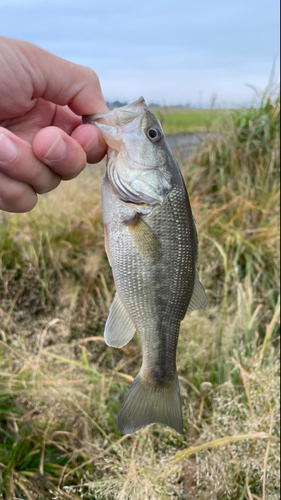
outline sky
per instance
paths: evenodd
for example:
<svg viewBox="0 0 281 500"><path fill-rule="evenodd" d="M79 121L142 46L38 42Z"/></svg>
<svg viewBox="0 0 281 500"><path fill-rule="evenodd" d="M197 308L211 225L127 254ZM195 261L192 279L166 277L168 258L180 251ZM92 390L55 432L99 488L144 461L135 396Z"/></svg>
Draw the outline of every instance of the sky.
<svg viewBox="0 0 281 500"><path fill-rule="evenodd" d="M63 58L92 68L98 74L106 101L132 101L143 95L148 103L173 104L209 105L214 94L218 106L231 106L249 103L253 98L253 91L247 84L253 85L259 89L265 89L275 60L277 76L280 66L279 33L279 0L192 0L0 0L0 35L32 42Z"/></svg>

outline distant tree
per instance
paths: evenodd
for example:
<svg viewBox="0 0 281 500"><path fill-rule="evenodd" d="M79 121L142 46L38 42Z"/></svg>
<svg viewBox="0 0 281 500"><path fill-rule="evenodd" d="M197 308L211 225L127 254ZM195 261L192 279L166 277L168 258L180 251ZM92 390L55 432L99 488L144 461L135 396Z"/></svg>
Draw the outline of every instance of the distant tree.
<svg viewBox="0 0 281 500"><path fill-rule="evenodd" d="M121 102L117 100L112 102L110 101L106 101L106 103L109 109L110 108L116 108L124 106L128 104L127 102Z"/></svg>

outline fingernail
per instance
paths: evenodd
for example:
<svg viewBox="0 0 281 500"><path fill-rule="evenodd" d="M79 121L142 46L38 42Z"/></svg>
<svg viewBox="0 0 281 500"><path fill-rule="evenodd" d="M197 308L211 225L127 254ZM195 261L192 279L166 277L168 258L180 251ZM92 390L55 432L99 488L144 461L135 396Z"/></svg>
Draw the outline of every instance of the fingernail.
<svg viewBox="0 0 281 500"><path fill-rule="evenodd" d="M94 144L96 145L97 141L97 137L95 136L91 138L88 142L83 148L86 153L91 150L91 149Z"/></svg>
<svg viewBox="0 0 281 500"><path fill-rule="evenodd" d="M4 134L2 132L0 135L0 161L9 163L15 160L18 154L18 150L14 143Z"/></svg>
<svg viewBox="0 0 281 500"><path fill-rule="evenodd" d="M44 160L51 161L59 161L63 159L66 153L67 149L66 144L61 135L60 134L47 152L44 158Z"/></svg>

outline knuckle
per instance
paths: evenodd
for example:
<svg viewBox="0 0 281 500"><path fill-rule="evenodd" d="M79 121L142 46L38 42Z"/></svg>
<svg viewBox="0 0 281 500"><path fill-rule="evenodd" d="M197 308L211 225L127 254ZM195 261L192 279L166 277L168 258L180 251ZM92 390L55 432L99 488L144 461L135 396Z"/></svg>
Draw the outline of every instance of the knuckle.
<svg viewBox="0 0 281 500"><path fill-rule="evenodd" d="M45 194L57 188L61 182L61 178L58 177L60 176L53 176L51 180L48 184L46 183L45 185L38 188L36 190L38 194Z"/></svg>
<svg viewBox="0 0 281 500"><path fill-rule="evenodd" d="M0 210L3 210L8 212L17 213L23 213L31 211L36 205L37 203L37 196L34 191L34 193L32 194L27 197L18 197L18 196L7 199L6 197L0 196Z"/></svg>
<svg viewBox="0 0 281 500"><path fill-rule="evenodd" d="M40 161L35 161L33 164L29 174L29 178L27 182L32 186L35 192L39 194L43 194L53 190L60 184L61 180L60 176L53 172L51 168L47 165L43 165Z"/></svg>
<svg viewBox="0 0 281 500"><path fill-rule="evenodd" d="M25 204L23 212L28 212L32 210L36 205L38 200L37 198L37 194L36 196L35 192L33 197L28 199Z"/></svg>
<svg viewBox="0 0 281 500"><path fill-rule="evenodd" d="M23 184L16 184L11 191L8 202L12 207L14 211L21 212L27 212L33 209L37 202L37 195L30 187Z"/></svg>
<svg viewBox="0 0 281 500"><path fill-rule="evenodd" d="M99 87L100 85L100 81L98 76L93 69L89 68L90 67L85 67L85 70L88 77L92 80L94 85Z"/></svg>
<svg viewBox="0 0 281 500"><path fill-rule="evenodd" d="M30 164L30 169L28 177L28 181L31 183L29 184L35 185L40 184L42 181L42 170L39 166L38 164L34 164L31 166Z"/></svg>
<svg viewBox="0 0 281 500"><path fill-rule="evenodd" d="M87 159L85 151L82 148L78 150L75 156L73 156L72 162L69 162L67 166L67 170L65 169L63 173L64 174L59 174L62 176L63 180L70 180L78 176L82 170L86 167L87 161Z"/></svg>
<svg viewBox="0 0 281 500"><path fill-rule="evenodd" d="M79 174L86 166L87 162L87 156L85 151L83 150L82 150L80 155L79 155L80 157L76 167Z"/></svg>
<svg viewBox="0 0 281 500"><path fill-rule="evenodd" d="M13 188L10 188L9 198L14 204L18 205L26 196L26 187L24 184L18 183L14 183L12 187Z"/></svg>

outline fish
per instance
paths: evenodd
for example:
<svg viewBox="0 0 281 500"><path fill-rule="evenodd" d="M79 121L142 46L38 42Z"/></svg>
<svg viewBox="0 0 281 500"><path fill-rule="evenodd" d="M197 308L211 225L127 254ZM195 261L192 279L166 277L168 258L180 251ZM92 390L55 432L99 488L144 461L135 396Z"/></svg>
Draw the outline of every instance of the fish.
<svg viewBox="0 0 281 500"><path fill-rule="evenodd" d="M207 298L198 274L198 238L185 183L165 137L160 122L146 104L142 96L137 101L102 114L83 116L83 123L94 123L101 132L108 146L106 172L103 178L101 191L106 253L112 269L116 289L116 293L106 322L104 335L106 344L116 348L124 347L138 331L142 347L142 363L140 371L134 380L122 405L116 421L120 434L130 434L150 424L159 423L170 427L179 433L183 433L183 419L179 384L176 363L177 345L181 322L187 313L207 307Z"/></svg>

